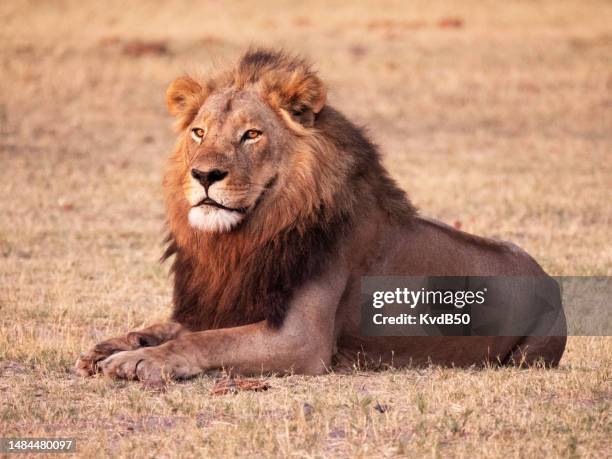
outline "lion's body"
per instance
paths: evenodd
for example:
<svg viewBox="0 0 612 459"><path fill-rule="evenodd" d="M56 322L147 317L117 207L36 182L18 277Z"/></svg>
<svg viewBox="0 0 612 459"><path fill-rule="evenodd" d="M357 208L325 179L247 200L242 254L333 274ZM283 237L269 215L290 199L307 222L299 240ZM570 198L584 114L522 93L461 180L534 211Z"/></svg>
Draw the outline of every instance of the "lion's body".
<svg viewBox="0 0 612 459"><path fill-rule="evenodd" d="M562 355L565 344L565 324L562 318L555 331L561 336L505 337L367 337L363 336L360 322L361 278L367 276L544 276L544 272L532 258L513 244L477 237L432 220L416 216L408 228L372 224L369 242L363 239L356 241L350 252L356 256L373 262L354 263L361 268L352 273L352 284L339 308L336 325L338 341L337 361L350 364L365 354L371 362L398 366L409 365L434 364L462 366L503 363L532 363L540 359L547 365L557 365ZM529 305L530 298L524 298L523 304ZM358 247L367 247L360 252Z"/></svg>
<svg viewBox="0 0 612 459"><path fill-rule="evenodd" d="M447 365L466 365L523 360L526 364L542 358L549 366L559 363L565 344L564 323L558 330L560 337L364 337L360 329L360 278L371 275L432 276L546 276L534 260L514 245L476 237L421 217L383 168L377 150L362 132L337 111L326 105L323 85L303 61L280 54L257 51L246 54L236 69L202 85L187 77L177 80L168 91L169 110L177 116L181 136L171 157L164 183L168 208L169 244L165 257L173 257L174 288L173 335L155 339L159 332L149 328L137 333L141 343L122 341L106 354L125 350L109 357L101 364L108 375L154 379L165 369L174 377L186 377L221 365L244 373L259 371L321 373L333 363L352 364L365 353L370 361L400 365L432 362ZM78 363L82 371L90 374L103 353L100 349ZM201 180L202 171L215 174L215 183ZM167 343L142 349L149 341ZM199 135L190 142L188 127Z"/></svg>

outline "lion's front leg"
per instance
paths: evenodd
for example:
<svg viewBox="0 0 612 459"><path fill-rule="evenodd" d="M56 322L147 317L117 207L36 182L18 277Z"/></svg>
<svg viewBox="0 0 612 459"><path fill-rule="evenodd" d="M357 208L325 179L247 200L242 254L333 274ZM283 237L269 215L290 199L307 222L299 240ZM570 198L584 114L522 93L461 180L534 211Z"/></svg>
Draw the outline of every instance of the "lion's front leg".
<svg viewBox="0 0 612 459"><path fill-rule="evenodd" d="M125 335L105 340L97 344L90 350L80 355L75 365L75 371L82 376L90 376L100 371L99 363L114 354L125 351L129 351L145 347L157 346L179 336L186 331L180 324L170 322L153 325L143 329L131 332Z"/></svg>
<svg viewBox="0 0 612 459"><path fill-rule="evenodd" d="M331 269L329 274L306 284L296 292L281 328L270 327L266 321L230 328L185 333L178 337L159 346L119 352L99 363L105 375L116 378L136 379L150 383L158 383L166 379L178 379L187 378L212 369L226 368L237 374L249 375L263 373L281 373L322 374L330 367L334 345L334 326L336 310L348 278L344 269Z"/></svg>
<svg viewBox="0 0 612 459"><path fill-rule="evenodd" d="M263 372L284 374L292 372L303 374L322 374L329 368L333 351L334 307L324 304L304 309L292 308L281 329L271 328L265 321L238 327L189 333L156 347L151 347L117 353L100 362L100 366L105 375L110 377L135 380L156 384L168 379L184 379L212 369L226 368L236 374L251 375Z"/></svg>
<svg viewBox="0 0 612 459"><path fill-rule="evenodd" d="M139 380L147 383L156 384L169 379L184 379L211 369L227 368L237 374L284 373L321 374L329 367L332 351L332 338L329 326L319 327L316 321L306 322L305 317L292 311L281 329L271 329L265 321L254 324L239 327L190 333L159 346L120 352L112 355L100 363L100 367L106 376L131 380Z"/></svg>

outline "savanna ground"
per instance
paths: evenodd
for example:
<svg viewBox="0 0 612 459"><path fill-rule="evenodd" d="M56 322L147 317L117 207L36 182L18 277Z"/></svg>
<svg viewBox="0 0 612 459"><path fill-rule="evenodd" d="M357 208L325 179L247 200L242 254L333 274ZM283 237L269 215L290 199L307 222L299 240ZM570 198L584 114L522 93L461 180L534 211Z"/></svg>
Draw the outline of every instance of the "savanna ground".
<svg viewBox="0 0 612 459"><path fill-rule="evenodd" d="M5 2L0 7L0 436L76 436L79 456L167 457L210 456L447 456L470 457L607 456L611 450L612 339L591 337L571 338L558 370L423 368L372 373L356 368L353 375L271 378L269 392L209 396L214 379L209 376L170 386L166 392L143 390L138 383L78 378L70 372L77 355L101 339L165 317L169 311L171 286L165 266L159 266L164 215L161 191L162 164L174 141L163 97L166 86L179 73L224 65L251 44L281 46L311 56L329 86L330 102L364 125L383 150L386 165L424 213L476 233L513 240L534 255L554 275L611 275L612 168L612 2L361 2L348 6L341 3L201 2Z"/></svg>

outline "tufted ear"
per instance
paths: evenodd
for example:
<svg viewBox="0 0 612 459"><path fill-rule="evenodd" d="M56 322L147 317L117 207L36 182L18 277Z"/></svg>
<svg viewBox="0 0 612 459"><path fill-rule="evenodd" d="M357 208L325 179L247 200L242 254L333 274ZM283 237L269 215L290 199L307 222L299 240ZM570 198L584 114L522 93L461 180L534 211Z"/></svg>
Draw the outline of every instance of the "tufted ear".
<svg viewBox="0 0 612 459"><path fill-rule="evenodd" d="M289 55L283 52L264 49L254 49L248 51L240 61L234 79L238 86L249 84L261 84L261 92L271 105L284 111L294 121L306 127L312 127L317 113L322 109L326 101L326 92L325 87L307 61L299 57Z"/></svg>
<svg viewBox="0 0 612 459"><path fill-rule="evenodd" d="M326 90L324 85L320 79L315 75L311 73L294 72L292 76L285 84L281 86L282 108L285 108L293 119L305 127L313 127L316 114L320 112L326 102Z"/></svg>
<svg viewBox="0 0 612 459"><path fill-rule="evenodd" d="M178 78L170 84L166 92L166 101L169 113L176 117L176 125L177 130L183 130L192 122L204 102L210 91L210 87L204 87L190 76L186 75Z"/></svg>

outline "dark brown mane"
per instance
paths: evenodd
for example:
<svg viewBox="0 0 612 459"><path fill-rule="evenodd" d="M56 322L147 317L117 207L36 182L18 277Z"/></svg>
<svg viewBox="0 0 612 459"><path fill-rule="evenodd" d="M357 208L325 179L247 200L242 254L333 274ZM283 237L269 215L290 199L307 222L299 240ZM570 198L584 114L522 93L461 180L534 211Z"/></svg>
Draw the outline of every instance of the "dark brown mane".
<svg viewBox="0 0 612 459"><path fill-rule="evenodd" d="M194 329L222 328L267 320L271 326L280 326L286 314L286 307L294 290L306 280L314 277L323 270L328 260L336 253L339 240L350 227L349 215L339 214L332 219L319 224L313 224L303 235L296 227L285 231L247 255L240 252L241 247L234 246L232 240L239 245L239 239L230 234L211 238L210 243L216 245L206 263L202 263L201 258L193 255L171 243L163 256L177 255L171 268L175 278L173 319ZM211 271L224 274L221 276L210 275Z"/></svg>
<svg viewBox="0 0 612 459"><path fill-rule="evenodd" d="M329 260L337 256L340 244L348 238L359 221L368 217L368 210L375 207L387 213L392 221L405 224L411 220L415 212L405 195L388 176L381 163L377 150L359 129L333 108L325 106L316 115L313 129L300 136L295 148L309 158L311 182L295 180L303 189L291 194L291 189L275 199L276 215L264 215L264 208L256 209L240 227L228 233L204 234L186 229L188 225L177 197L177 179L170 173L165 182L169 209L169 227L168 246L162 259L175 255L172 267L175 282L173 319L193 330L228 327L266 320L272 327L282 325L293 292L307 280L316 278L325 268ZM257 51L246 54L232 78L225 77L225 84L234 84L240 74L240 84L256 83L259 78L266 78L268 87L274 88L274 74L281 82L289 72L308 95L298 103L309 103L314 96L309 85L310 70L301 58L293 61L284 54ZM270 222L279 225L274 231L262 231L261 226L270 226ZM305 196L313 208L309 210L300 198ZM209 82L206 87L218 87L219 82Z"/></svg>

